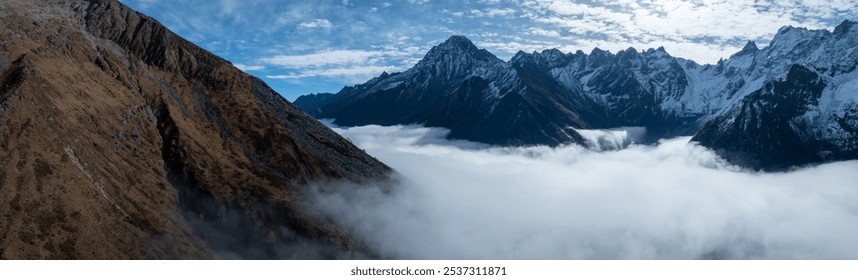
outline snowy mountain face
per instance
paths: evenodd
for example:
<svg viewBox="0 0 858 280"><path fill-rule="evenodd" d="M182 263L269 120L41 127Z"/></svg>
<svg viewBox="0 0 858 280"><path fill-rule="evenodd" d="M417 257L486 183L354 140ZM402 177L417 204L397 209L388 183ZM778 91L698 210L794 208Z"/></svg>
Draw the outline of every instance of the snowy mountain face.
<svg viewBox="0 0 858 280"><path fill-rule="evenodd" d="M426 56L412 68L405 72L391 74L385 73L363 84L345 88L335 95L329 94L319 94L299 97L304 105L303 109L318 117L335 118L338 125L388 124L423 122L421 114L430 111L434 105L446 98L467 79L473 78L493 79L505 63L487 51L475 47L466 37L454 36L442 44L432 48Z"/></svg>
<svg viewBox="0 0 858 280"><path fill-rule="evenodd" d="M858 126L858 70L858 29L853 22L845 21L832 31L782 27L768 46L761 50L751 41L738 53L713 65L700 65L692 61L671 56L662 48L640 51L630 48L616 53L595 49L588 54L583 52L567 53L554 49L531 53L520 52L506 62L475 46L466 37L454 36L434 48L414 67L402 73L384 74L361 85L345 88L337 94L315 94L301 97L294 103L318 118L334 118L337 125L394 124L414 123L450 128L449 137L502 145L557 145L567 143L587 144L577 130L623 127L644 127L649 141L683 135L695 135L694 140L723 151L741 146L724 145L723 140L752 142L741 149L772 153L791 145L764 146L763 139L741 138L749 133L763 133L765 129L791 128L801 144L816 143L821 148L807 152L804 158L782 166L849 158L854 158ZM795 78L805 77L804 70L815 75L822 84L821 88L806 88L794 81L794 89L783 88ZM775 98L770 96L786 93L802 96L813 93L811 99ZM762 168L777 165L766 161L747 166ZM759 122L760 127L738 126L737 122ZM786 112L777 107L789 107L781 103L789 103L800 108Z"/></svg>
<svg viewBox="0 0 858 280"><path fill-rule="evenodd" d="M854 27L854 22L845 21L832 32L788 27L782 28L769 46L753 54L735 56L724 63L726 72L734 68L736 73L732 81L750 81L751 86L745 85L730 98L726 98L722 111L713 116L692 139L716 150L726 158L736 163L756 169L777 170L814 163L858 158L858 61L858 28Z"/></svg>
<svg viewBox="0 0 858 280"><path fill-rule="evenodd" d="M817 106L823 91L827 85L826 79L818 73L798 64L793 64L784 76L777 80L766 82L762 88L749 94L740 102L721 115L706 123L691 140L714 149L732 162L757 169L781 169L823 160L822 154L817 150L820 139L808 137L808 128L802 123L793 120L807 113L810 108Z"/></svg>

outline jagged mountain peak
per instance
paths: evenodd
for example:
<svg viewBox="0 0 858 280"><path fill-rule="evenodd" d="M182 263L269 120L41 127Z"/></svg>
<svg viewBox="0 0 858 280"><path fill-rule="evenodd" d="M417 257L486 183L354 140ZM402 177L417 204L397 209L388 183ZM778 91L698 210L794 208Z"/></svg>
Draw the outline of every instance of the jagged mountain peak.
<svg viewBox="0 0 858 280"><path fill-rule="evenodd" d="M796 27L791 25L787 25L780 28L779 28L776 34L784 34L790 32L804 30L806 31L807 29L803 27Z"/></svg>
<svg viewBox="0 0 858 280"><path fill-rule="evenodd" d="M609 62L613 58L613 54L609 51L605 51L597 47L592 50L588 56L588 64L592 67L596 67L603 64Z"/></svg>
<svg viewBox="0 0 858 280"><path fill-rule="evenodd" d="M780 59L770 59L769 62L773 65L779 65L784 66L791 61L798 61L809 58L813 50L820 50L820 48L827 48L833 51L833 47L826 45L832 43L831 31L823 29L811 29L788 26L780 29L766 48L762 49L768 55L775 56ZM775 72L785 69L786 68L777 68Z"/></svg>
<svg viewBox="0 0 858 280"><path fill-rule="evenodd" d="M539 51L534 51L531 53L527 53L523 51L519 50L509 61L513 64L531 60L550 63L552 65L563 62L567 58L568 54L556 48Z"/></svg>
<svg viewBox="0 0 858 280"><path fill-rule="evenodd" d="M438 46L446 46L463 48L465 49L476 48L476 47L471 40L464 36L460 35L452 35L446 40Z"/></svg>
<svg viewBox="0 0 858 280"><path fill-rule="evenodd" d="M553 56L557 57L558 56L563 56L567 54L556 48L550 48L552 49L547 49L540 52L540 54L544 55L545 56Z"/></svg>
<svg viewBox="0 0 858 280"><path fill-rule="evenodd" d="M629 47L629 48L617 52L617 57L623 60L629 60L638 58L640 54L634 47Z"/></svg>
<svg viewBox="0 0 858 280"><path fill-rule="evenodd" d="M478 48L471 40L464 36L458 35L453 35L443 42L435 46L427 53L426 57L429 57L452 53L455 54L480 55L488 55L492 57L495 56L483 49Z"/></svg>
<svg viewBox="0 0 858 280"><path fill-rule="evenodd" d="M511 61L513 62L518 60L529 56L538 54L538 53L534 51L532 54L529 54L523 51L524 50L520 50L516 52L510 60Z"/></svg>
<svg viewBox="0 0 858 280"><path fill-rule="evenodd" d="M429 52L412 68L404 72L401 79L410 80L415 79L425 81L420 87L431 86L447 86L459 83L465 78L471 76L477 76L484 77L497 75L499 67L506 63L485 49L480 49L465 37L456 35L451 37L444 42L431 48ZM393 86L394 84L386 84L382 87Z"/></svg>
<svg viewBox="0 0 858 280"><path fill-rule="evenodd" d="M742 52L755 52L759 50L757 46L753 40L749 40L746 44L741 51Z"/></svg>
<svg viewBox="0 0 858 280"><path fill-rule="evenodd" d="M775 44L778 42L803 40L801 39L815 37L822 35L830 34L829 30L821 29L810 29L803 27L796 27L789 25L791 26L787 26L781 27L775 35L771 42L770 46Z"/></svg>
<svg viewBox="0 0 858 280"><path fill-rule="evenodd" d="M557 48L553 48L551 49L544 50L538 53L536 52L533 53L536 55L546 62L547 62L550 67L555 67L563 65L569 61L570 54L565 53Z"/></svg>
<svg viewBox="0 0 858 280"><path fill-rule="evenodd" d="M597 47L594 47L591 51L589 55L591 56L598 55L609 55L612 53L609 51L603 50Z"/></svg>
<svg viewBox="0 0 858 280"><path fill-rule="evenodd" d="M844 20L844 21L834 28L833 33L836 34L843 34L848 32L852 30L852 27L857 23L854 21L848 20Z"/></svg>
<svg viewBox="0 0 858 280"><path fill-rule="evenodd" d="M753 40L749 40L740 51L732 55L731 58L732 58L745 55L751 55L756 54L759 50L759 49Z"/></svg>
<svg viewBox="0 0 858 280"><path fill-rule="evenodd" d="M502 63L503 61L498 58L487 50L478 48L474 43L464 36L459 35L455 35L450 37L442 43L431 48L430 50L418 64L418 66L428 64L441 64L482 63Z"/></svg>
<svg viewBox="0 0 858 280"><path fill-rule="evenodd" d="M641 52L645 54L662 53L667 53L664 47L662 46L657 47L659 48L649 48L644 51Z"/></svg>

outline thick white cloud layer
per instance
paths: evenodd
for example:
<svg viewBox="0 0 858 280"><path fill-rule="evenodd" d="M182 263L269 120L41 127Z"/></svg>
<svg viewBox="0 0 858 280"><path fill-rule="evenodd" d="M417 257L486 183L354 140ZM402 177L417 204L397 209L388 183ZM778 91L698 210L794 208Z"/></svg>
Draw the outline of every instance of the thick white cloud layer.
<svg viewBox="0 0 858 280"><path fill-rule="evenodd" d="M372 186L334 186L335 191L319 192L312 204L317 210L330 216L386 258L450 259L670 259L725 258L823 259L858 258L858 172L858 161L840 162L783 173L766 174L746 172L729 165L705 148L688 143L688 138L667 139L657 146L631 146L620 151L596 152L575 146L559 147L495 148L469 142L444 140L445 130L402 126L387 127L368 126L336 130L356 144L396 169L402 176L401 182L386 192Z"/></svg>

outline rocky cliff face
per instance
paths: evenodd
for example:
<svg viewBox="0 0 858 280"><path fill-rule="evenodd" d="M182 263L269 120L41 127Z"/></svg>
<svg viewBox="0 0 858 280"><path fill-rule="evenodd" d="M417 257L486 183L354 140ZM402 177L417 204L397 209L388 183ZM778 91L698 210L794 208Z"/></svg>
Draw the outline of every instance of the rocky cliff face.
<svg viewBox="0 0 858 280"><path fill-rule="evenodd" d="M230 63L177 36L151 18L135 12L114 0L25 1L9 0L0 3L0 171L0 258L15 259L154 259L238 257L249 258L330 258L361 253L360 245L327 220L304 211L302 207L302 187L310 183L346 180L362 182L387 178L391 169L368 155L280 97L263 82L236 69Z"/></svg>

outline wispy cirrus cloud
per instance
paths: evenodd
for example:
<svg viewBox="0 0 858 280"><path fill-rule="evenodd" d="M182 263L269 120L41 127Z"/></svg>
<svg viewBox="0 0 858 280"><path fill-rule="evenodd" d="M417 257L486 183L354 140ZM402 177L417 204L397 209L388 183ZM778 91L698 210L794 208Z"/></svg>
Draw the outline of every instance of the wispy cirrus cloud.
<svg viewBox="0 0 858 280"><path fill-rule="evenodd" d="M238 63L237 63L233 65L237 68L238 68L243 71L258 71L266 69L266 67L262 65L249 65Z"/></svg>
<svg viewBox="0 0 858 280"><path fill-rule="evenodd" d="M379 59L384 53L380 51L350 50L329 50L310 54L300 55L278 55L268 58L264 58L260 60L261 62L278 66L291 68L310 67L317 67L329 65L337 65L367 63Z"/></svg>
<svg viewBox="0 0 858 280"><path fill-rule="evenodd" d="M333 25L329 20L325 19L313 19L311 20L302 22L298 25L298 29L329 29L333 27Z"/></svg>
<svg viewBox="0 0 858 280"><path fill-rule="evenodd" d="M668 49L671 53L703 63L711 63L736 51L748 40L758 41L765 45L782 26L801 26L814 29L824 29L851 17L855 17L854 11L858 9L858 2L842 1L819 3L810 1L618 1L611 3L578 3L570 1L550 0L546 1L526 1L521 4L526 16L534 22L544 24L544 29L574 36L574 45L586 46L604 45L603 49L616 50L631 46L641 48L663 46L683 46L679 49Z"/></svg>
<svg viewBox="0 0 858 280"><path fill-rule="evenodd" d="M470 11L471 14L476 17L496 17L507 16L515 14L515 10L510 8L491 8L484 11L476 9Z"/></svg>
<svg viewBox="0 0 858 280"><path fill-rule="evenodd" d="M559 31L553 30L548 30L534 27L529 29L529 33L535 35L547 37L559 37L560 35Z"/></svg>
<svg viewBox="0 0 858 280"><path fill-rule="evenodd" d="M301 55L278 55L258 60L261 63L280 70L275 74L265 75L267 79L288 80L298 80L306 78L322 77L349 83L359 83L365 81L386 71L402 71L416 62L412 55L417 51L413 47L401 49L394 47L386 47L375 50L329 50Z"/></svg>

